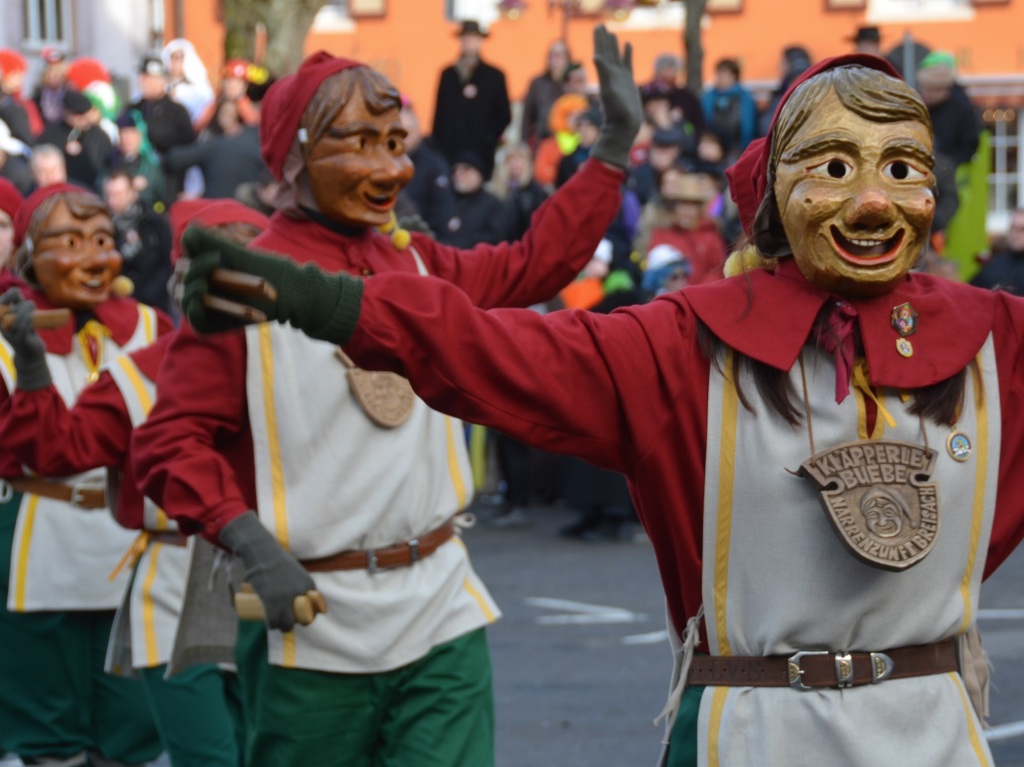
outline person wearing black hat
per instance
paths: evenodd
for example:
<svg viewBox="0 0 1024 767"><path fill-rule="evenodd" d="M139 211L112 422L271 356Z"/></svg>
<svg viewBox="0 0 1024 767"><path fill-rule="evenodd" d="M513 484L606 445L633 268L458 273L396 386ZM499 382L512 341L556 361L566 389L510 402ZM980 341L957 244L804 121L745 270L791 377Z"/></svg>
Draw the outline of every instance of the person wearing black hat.
<svg viewBox="0 0 1024 767"><path fill-rule="evenodd" d="M630 172L627 185L636 195L641 205L646 205L656 197L662 174L677 163L682 155L682 147L688 138L681 126L668 129L658 128L654 130L645 160Z"/></svg>
<svg viewBox="0 0 1024 767"><path fill-rule="evenodd" d="M454 164L456 155L463 149L471 149L479 153L483 164L484 181L490 179L494 164L494 156L504 131L511 121L511 110L504 71L482 61L480 55L481 44L488 34L476 21L468 20L463 22L457 35L460 43L460 54L457 61L443 70L438 85L432 135L433 139L450 163Z"/></svg>
<svg viewBox="0 0 1024 767"><path fill-rule="evenodd" d="M853 43L856 52L874 55L881 56L881 37L879 28L876 26L859 26L855 34L848 39Z"/></svg>
<svg viewBox="0 0 1024 767"><path fill-rule="evenodd" d="M446 223L445 231L439 233L439 239L449 245L467 249L483 242L495 244L501 241L507 228L504 207L498 198L483 188L484 164L480 155L472 150L465 150L457 155L452 171L452 182L455 198L452 215Z"/></svg>
<svg viewBox="0 0 1024 767"><path fill-rule="evenodd" d="M43 63L43 68L38 86L34 92L32 98L46 126L60 123L62 119L62 100L64 92L68 87L67 82L67 75L68 65L64 53L52 47L42 49L41 56Z"/></svg>
<svg viewBox="0 0 1024 767"><path fill-rule="evenodd" d="M65 159L68 180L96 192L99 175L109 162L114 147L107 134L99 125L100 114L87 96L78 91L67 89L63 95L63 121L49 125L40 136L39 144L50 144L62 149Z"/></svg>
<svg viewBox="0 0 1024 767"><path fill-rule="evenodd" d="M167 72L160 56L150 55L143 57L139 67L138 82L140 98L128 106L128 110L136 110L146 124L148 140L161 158L173 147L191 144L196 138L188 111L183 105L173 100L167 92ZM178 173L166 173L166 194L169 202L176 199L182 184L182 176Z"/></svg>

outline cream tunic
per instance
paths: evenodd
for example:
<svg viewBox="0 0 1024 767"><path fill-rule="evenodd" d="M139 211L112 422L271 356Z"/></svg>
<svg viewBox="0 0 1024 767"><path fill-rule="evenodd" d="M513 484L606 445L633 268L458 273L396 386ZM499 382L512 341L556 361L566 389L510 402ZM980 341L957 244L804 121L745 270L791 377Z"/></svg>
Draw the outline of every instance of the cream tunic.
<svg viewBox="0 0 1024 767"><path fill-rule="evenodd" d="M119 526L107 509L84 511L66 503L26 493L22 499L14 536L7 608L13 612L60 610L99 610L116 608L128 582L127 572L123 572L113 579L107 578L135 537L134 533ZM88 384L89 371L82 356L76 350L66 355L46 354L47 361L54 385L67 406L72 407L80 391ZM156 340L157 322L155 310L140 304L138 322L132 336L122 348L107 337L103 338L101 359L109 359L144 346ZM13 352L5 340L0 339L0 371L9 392L14 390L16 383L12 360ZM105 469L98 469L60 480L68 484L82 483L100 487L105 487Z"/></svg>
<svg viewBox="0 0 1024 767"><path fill-rule="evenodd" d="M940 532L933 552L917 565L899 574L872 567L850 554L830 526L811 481L788 474L812 454L805 427L794 429L765 411L754 417L739 404L733 384L712 370L708 422L722 427L709 433L704 528L703 593L710 652L719 655L789 655L798 650L868 651L933 642L964 633L974 620L994 509L1000 445L1000 404L991 337L979 354L980 382L969 373L965 407L957 426L972 438L974 453L966 463L955 462L944 449L948 430L927 424L927 444L939 453L932 480L939 486ZM729 767L775 765L845 765L918 767L991 764L991 757L959 674L953 673L890 681L851 689L817 689L808 693L786 688L708 687L701 698L698 726L699 765ZM807 346L803 353L816 451L854 440L864 428L864 394L857 388L839 407L834 402L835 376L832 361ZM897 426L887 430L880 413L874 436L925 444L919 417L907 414L896 391L878 391ZM803 398L799 364L790 372L798 397ZM744 379L744 391L754 391L753 381ZM765 472L766 463L780 468Z"/></svg>

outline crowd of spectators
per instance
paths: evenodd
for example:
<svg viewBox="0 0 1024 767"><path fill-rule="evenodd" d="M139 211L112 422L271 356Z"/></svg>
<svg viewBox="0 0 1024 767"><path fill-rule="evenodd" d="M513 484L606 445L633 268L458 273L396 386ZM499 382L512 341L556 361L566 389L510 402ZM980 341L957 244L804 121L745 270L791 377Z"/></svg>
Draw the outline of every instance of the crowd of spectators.
<svg viewBox="0 0 1024 767"><path fill-rule="evenodd" d="M130 98L123 108L111 102L111 77L93 60L85 77L70 78L74 63L57 50L44 50L41 76L30 96L26 94L27 61L16 51L0 49L0 177L23 196L46 184L68 181L100 192L114 213L119 247L139 298L167 310L170 237L165 211L182 197L237 198L268 213L273 193L259 150L259 101L273 79L267 71L239 58L227 61L214 83L190 42L175 40L140 62ZM778 87L758 100L744 84L740 60L729 56L714 63L713 78L700 94L682 82L683 60L671 52L656 56L650 76L639 86L646 118L633 147L620 213L587 271L542 312L567 306L597 311L651 299L668 290L721 278L727 255L739 245L740 227L726 187L725 168L765 129L783 92L815 61L809 48L794 44L781 51ZM541 71L528 83L516 125L504 71L485 56L487 30L468 20L457 29L458 58L439 74L431 134L425 135L413 103L405 100L401 118L416 176L398 199L397 213L444 243L462 247L520 238L534 211L585 162L598 135L603 117L585 70L562 39L548 44ZM629 496L606 489L622 479L585 474L589 469L575 464L564 469L562 491L552 481L551 461L500 439L502 504L496 525L528 522L522 508L533 502L573 496L573 489L602 487L603 504L585 493L575 500L582 517L564 533L581 538L631 537ZM945 52L928 52L914 62L916 83L935 125L938 186L937 231L946 226L957 210L956 168L970 161L978 146L979 118L957 78L955 58ZM1017 279L1022 249L1019 239L978 279L989 286ZM848 41L857 49L881 54L877 28L863 27ZM10 222L0 199L0 258ZM941 239L929 254L941 263Z"/></svg>

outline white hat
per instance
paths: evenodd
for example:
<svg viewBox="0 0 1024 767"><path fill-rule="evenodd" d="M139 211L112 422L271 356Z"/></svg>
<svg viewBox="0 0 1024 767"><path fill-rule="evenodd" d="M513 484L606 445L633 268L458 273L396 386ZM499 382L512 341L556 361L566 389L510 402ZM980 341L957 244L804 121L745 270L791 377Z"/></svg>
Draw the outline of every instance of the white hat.
<svg viewBox="0 0 1024 767"><path fill-rule="evenodd" d="M0 120L0 150L10 155L29 155L29 147L19 140L13 137L8 126L4 121Z"/></svg>
<svg viewBox="0 0 1024 767"><path fill-rule="evenodd" d="M646 262L645 271L652 271L660 268L668 264L686 260L684 254L677 248L668 244L659 244L649 251L646 258Z"/></svg>

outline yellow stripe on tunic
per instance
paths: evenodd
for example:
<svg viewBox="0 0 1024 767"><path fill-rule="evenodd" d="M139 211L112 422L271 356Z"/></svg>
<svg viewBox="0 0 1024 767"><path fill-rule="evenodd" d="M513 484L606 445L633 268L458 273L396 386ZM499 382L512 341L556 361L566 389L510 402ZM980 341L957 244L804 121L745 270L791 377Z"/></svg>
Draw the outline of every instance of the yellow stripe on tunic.
<svg viewBox="0 0 1024 767"><path fill-rule="evenodd" d="M142 615L148 668L159 664L158 641L155 620L155 605L152 593L158 570L158 558L164 544L155 542L151 547L149 564L142 587Z"/></svg>
<svg viewBox="0 0 1024 767"><path fill-rule="evenodd" d="M738 406L739 399L733 374L733 351L728 348L723 369L723 392L721 440L719 459L719 476L714 597L718 648L718 654L731 656L731 649L727 633L726 609L728 593L728 577L732 521Z"/></svg>
<svg viewBox="0 0 1024 767"><path fill-rule="evenodd" d="M727 699L729 688L725 687L717 687L713 692L708 738L708 757L707 761L708 767L719 767L719 745L721 726L724 709Z"/></svg>
<svg viewBox="0 0 1024 767"><path fill-rule="evenodd" d="M274 364L270 324L261 324L258 328L261 356L263 392L271 477L273 514L276 538L283 548L289 549L289 538L283 464L282 464L274 394ZM294 667L296 649L294 632L287 632L282 635L283 647L282 665L286 667Z"/></svg>
<svg viewBox="0 0 1024 767"><path fill-rule="evenodd" d="M27 581L27 574L29 554L36 512L40 496L28 495L29 500L25 510L25 521L22 531L22 536L18 546L18 563L14 588L14 611L23 613L25 606L25 597Z"/></svg>
<svg viewBox="0 0 1024 767"><path fill-rule="evenodd" d="M971 586L977 559L977 552L985 516L985 491L989 454L989 435L988 414L983 383L980 373L982 361L979 355L971 369L975 395L977 451L973 459L976 465L973 499L972 524L967 563L961 585L961 594L964 601L964 614L959 633L965 633L971 624L973 617L973 606L971 600Z"/></svg>
<svg viewBox="0 0 1024 767"><path fill-rule="evenodd" d="M148 415L152 408L153 403L139 370L127 356L121 356L115 361L127 376L138 399L139 403L144 415Z"/></svg>
<svg viewBox="0 0 1024 767"><path fill-rule="evenodd" d="M495 614L488 602L472 582L466 577L463 584L465 590L477 604L489 623L493 623L496 619ZM452 540L468 554L468 550L460 536L455 536Z"/></svg>
<svg viewBox="0 0 1024 767"><path fill-rule="evenodd" d="M959 694L963 708L972 748L978 760L978 764L984 767L991 767L991 763L988 759L977 728L975 724L975 719L972 714L973 708L959 675L955 672L949 672L947 676L956 688Z"/></svg>
<svg viewBox="0 0 1024 767"><path fill-rule="evenodd" d="M457 500L457 508L461 510L466 505L467 497L466 484L459 466L452 418L445 415L448 466Z"/></svg>
<svg viewBox="0 0 1024 767"><path fill-rule="evenodd" d="M17 378L12 357L9 350L5 344L0 343L0 364L2 364L7 373L7 378L15 383Z"/></svg>

